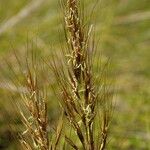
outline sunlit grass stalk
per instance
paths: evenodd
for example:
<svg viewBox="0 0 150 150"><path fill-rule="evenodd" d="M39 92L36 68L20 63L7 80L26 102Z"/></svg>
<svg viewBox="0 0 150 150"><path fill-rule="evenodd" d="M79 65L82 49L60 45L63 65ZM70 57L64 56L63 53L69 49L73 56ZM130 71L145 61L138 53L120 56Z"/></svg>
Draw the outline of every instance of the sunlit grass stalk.
<svg viewBox="0 0 150 150"><path fill-rule="evenodd" d="M26 148L29 147L29 144L24 137L25 134L28 133L33 141L33 148L43 150L48 150L49 148L49 144L48 129L47 131L48 125L47 104L46 94L41 90L39 88L35 69L37 69L32 66L32 70L28 65L27 69L27 73L25 77L27 91L21 96L25 106L28 112L24 113L20 109L20 113L22 117L23 124L25 125L26 129L23 133L21 137L22 137L21 141L25 146ZM27 117L27 113L29 113L29 117ZM30 149L32 149L32 146L30 146Z"/></svg>
<svg viewBox="0 0 150 150"><path fill-rule="evenodd" d="M62 116L60 116L60 118L55 128L54 127L54 132L50 132L50 129L49 129L51 125L49 121L48 112L48 104L47 87L45 84L45 80L42 75L44 74L44 67L41 67L44 65L42 61L36 58L35 59L34 53L36 52L33 52L32 56L26 58L26 63L24 70L17 55L16 56L17 61L19 65L23 79L24 80L20 83L24 88L25 90L21 92L21 102L17 102L17 105L21 119L25 129L19 134L21 145L25 150L54 150L58 149L58 147L61 135L63 125Z"/></svg>
<svg viewBox="0 0 150 150"><path fill-rule="evenodd" d="M81 17L81 12L79 12L79 5L80 1L76 0L64 0L63 3L65 25L66 39L68 50L66 57L67 62L64 66L64 70L61 66L61 70L58 69L55 63L51 64L57 79L58 84L61 88L62 94L60 101L65 112L65 115L69 123L71 129L72 127L76 135L82 145L82 148L69 137L65 138L67 143L74 149L93 150L104 150L107 144L108 130L110 120L112 105L108 94L104 91L100 91L96 89L97 83L93 82L96 77L94 77L92 59L92 54L94 50L94 42L92 42L93 45L90 45L92 37L92 26L86 26L83 21ZM101 124L101 128L97 129L94 128L97 121L95 120L99 117L101 117L99 124ZM98 109L102 109L100 111L101 115L97 117L98 113ZM99 132L99 136L95 136L95 132ZM98 95L104 95L101 97ZM67 70L67 73L64 72Z"/></svg>

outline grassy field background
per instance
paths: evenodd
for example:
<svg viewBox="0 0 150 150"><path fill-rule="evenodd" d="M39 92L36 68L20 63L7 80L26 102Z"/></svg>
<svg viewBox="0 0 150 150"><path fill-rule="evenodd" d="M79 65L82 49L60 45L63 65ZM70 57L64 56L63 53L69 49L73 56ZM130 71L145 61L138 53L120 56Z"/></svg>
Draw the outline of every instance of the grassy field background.
<svg viewBox="0 0 150 150"><path fill-rule="evenodd" d="M99 40L98 50L100 50L102 54L102 59L106 59L111 58L111 70L114 72L110 78L115 78L115 82L116 92L114 98L116 103L116 107L110 133L109 149L116 150L146 150L150 149L150 71L150 0L101 0L96 9L94 9L93 18L93 23L95 26L95 30L96 36ZM61 13L59 3L57 0L6 0L8 1L0 0L0 64L5 68L4 62L4 58L12 62L14 67L16 65L13 59L13 49L17 49L23 58L24 53L28 41L31 41L33 46L40 50L39 55L50 55L53 50L60 51L60 45L64 43L62 36L63 35ZM8 88L5 83L10 75L10 70L5 70L5 79L0 76L0 149L6 149L11 150L18 149L11 143L14 143L9 126L9 123L17 120L15 114L15 109L9 100L8 93L12 93L13 89L13 85ZM50 113L51 118L55 118L56 112L55 107L55 98L51 96ZM87 13L96 4L91 0L85 0L85 5ZM2 70L1 70L2 77L4 74ZM20 122L18 121L18 126L20 126Z"/></svg>

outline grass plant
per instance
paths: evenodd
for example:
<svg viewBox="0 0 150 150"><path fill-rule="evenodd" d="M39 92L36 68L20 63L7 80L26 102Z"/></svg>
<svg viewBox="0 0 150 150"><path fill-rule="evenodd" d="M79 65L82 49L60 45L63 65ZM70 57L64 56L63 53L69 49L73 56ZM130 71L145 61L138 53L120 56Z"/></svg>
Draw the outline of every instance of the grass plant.
<svg viewBox="0 0 150 150"><path fill-rule="evenodd" d="M52 63L50 63L50 68L52 68L61 92L60 96L59 101L61 105L64 110L65 118L67 119L69 127L72 131L71 132L74 136L77 142L74 142L70 135L65 134L65 139L68 144L72 149L95 150L104 150L107 144L108 130L110 122L112 115L112 101L111 97L108 93L108 89L100 90L101 87L105 89L105 82L101 81L96 83L97 79L94 75L94 71L93 63L95 48L94 38L92 32L92 25L86 24L83 19L84 17L82 13L79 8L83 4L78 1L71 0L67 0L62 3L63 8L64 12L64 22L67 50L63 51L63 54L65 54L65 61L59 62L61 69L58 68L56 59L54 58ZM103 72L99 72L99 76L100 74ZM100 75L98 78L102 78ZM98 133L96 136L96 131Z"/></svg>
<svg viewBox="0 0 150 150"><path fill-rule="evenodd" d="M49 150L64 149L69 150L73 149L78 150L103 150L107 148L109 127L112 116L112 96L107 88L107 83L105 67L103 68L99 68L99 73L98 78L95 72L93 63L96 55L96 44L94 38L94 29L90 22L86 22L85 17L84 9L82 10L84 4L77 0L65 0L60 2L63 9L65 34L66 40L66 49L61 48L63 52L59 63L56 59L58 58L55 52L51 61L47 63L53 73L59 88L59 91L54 90L59 99L59 103L63 112L60 121L53 134L48 129L50 125L48 115L47 95L44 83L40 78L41 73L40 72L39 62L35 61L34 53L31 57L26 57L26 72L22 71L21 66L19 66L23 76L23 86L26 90L21 93L22 102L18 107L22 122L25 128L25 129L20 136L21 143L24 149L32 150L36 149L41 150ZM21 65L17 56L16 56L19 65ZM98 68L102 65L97 62Z"/></svg>

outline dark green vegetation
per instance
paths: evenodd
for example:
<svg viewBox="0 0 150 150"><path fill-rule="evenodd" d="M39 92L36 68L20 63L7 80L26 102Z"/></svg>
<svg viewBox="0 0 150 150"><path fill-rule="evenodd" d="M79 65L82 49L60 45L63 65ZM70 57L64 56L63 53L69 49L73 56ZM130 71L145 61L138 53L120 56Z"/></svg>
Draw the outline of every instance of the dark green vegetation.
<svg viewBox="0 0 150 150"><path fill-rule="evenodd" d="M116 108L111 128L109 149L126 149L124 150L133 149L141 149L146 150L150 148L149 142L150 138L150 123L149 119L150 113L150 79L149 81L150 73L150 62L149 64L150 55L149 44L150 32L149 28L150 24L149 0L140 1L136 0L110 0L106 1L102 0L98 7L94 12L93 16L96 27L96 35L99 40L98 50L101 50L102 58L104 61L111 57L111 69L116 73L109 76L116 79L116 93L114 97L116 100ZM27 38L32 39L33 46L40 50L41 49L42 55L51 54L50 50L60 50L60 33L62 35L61 12L57 1L46 0L43 4L25 18L21 19L13 26L0 34L0 46L1 64L3 64L2 57L9 58L15 68L16 64L12 56L12 47L19 50L22 54L26 49ZM9 149L16 149L8 145L8 136L12 142L8 124L14 120L20 128L20 122L16 119L14 108L6 95L14 88L8 88L1 83L0 98L0 146L2 145L5 147L9 146ZM9 0L7 1L0 0L0 30L4 23L21 11L30 1ZM54 98L51 98L49 106L50 110L49 114L52 121L54 120L56 113L53 103L55 103ZM89 0L85 2L88 11L94 4L92 0ZM10 71L6 69L5 74L6 80L10 75ZM4 79L0 78L0 82L4 83ZM44 50L45 54L42 54ZM63 39L61 41L63 44Z"/></svg>

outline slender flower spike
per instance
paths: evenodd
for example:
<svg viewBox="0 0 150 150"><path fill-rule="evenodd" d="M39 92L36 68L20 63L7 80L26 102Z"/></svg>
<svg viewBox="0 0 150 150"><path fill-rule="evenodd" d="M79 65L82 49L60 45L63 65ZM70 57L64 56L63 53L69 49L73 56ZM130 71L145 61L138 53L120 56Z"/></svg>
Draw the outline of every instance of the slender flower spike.
<svg viewBox="0 0 150 150"><path fill-rule="evenodd" d="M57 77L57 81L60 87L62 95L61 94L60 101L64 109L65 115L71 128L73 128L75 134L74 136L78 139L80 143L74 143L71 138L67 134L65 139L68 144L74 149L93 150L103 150L106 148L109 122L111 109L109 102L110 101L105 98L110 96L105 92L99 93L99 88L96 88L98 84L94 82L95 78L93 73L93 69L92 54L94 50L94 43L90 41L93 39L92 34L93 25L86 26L84 22L81 18L82 15L79 8L81 3L79 0L64 0L64 18L65 22L66 42L68 46L69 52L65 55L69 59L64 61L68 62L64 66L65 69L61 68L60 72L56 65L53 66L54 72ZM101 128L95 128L96 124L101 124ZM97 131L100 135L94 135ZM67 74L64 74L65 70L67 70ZM100 109L100 114L98 113L99 109ZM103 83L100 83L100 87ZM101 97L98 95L104 95ZM89 45L92 43L93 45ZM103 114L102 116L99 115ZM102 117L99 119L97 118Z"/></svg>
<svg viewBox="0 0 150 150"><path fill-rule="evenodd" d="M84 64L83 60L84 46L84 33L81 31L84 29L82 29L80 20L78 12L78 1L76 0L67 0L66 10L65 12L65 16L66 30L68 34L67 35L67 40L70 47L71 48L72 62L74 74L77 80L80 81L81 75L82 70L81 69Z"/></svg>

